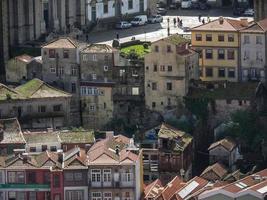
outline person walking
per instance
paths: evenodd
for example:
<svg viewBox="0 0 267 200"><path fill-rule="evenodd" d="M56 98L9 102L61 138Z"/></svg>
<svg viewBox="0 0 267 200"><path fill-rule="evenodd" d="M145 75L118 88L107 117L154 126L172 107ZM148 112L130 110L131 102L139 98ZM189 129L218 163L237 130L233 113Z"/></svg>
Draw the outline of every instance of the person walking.
<svg viewBox="0 0 267 200"><path fill-rule="evenodd" d="M202 24L205 24L205 19L203 18L202 20Z"/></svg>
<svg viewBox="0 0 267 200"><path fill-rule="evenodd" d="M175 28L176 25L176 18L173 18L173 22Z"/></svg>
<svg viewBox="0 0 267 200"><path fill-rule="evenodd" d="M117 34L116 32L116 37L118 41L120 37L118 32Z"/></svg>
<svg viewBox="0 0 267 200"><path fill-rule="evenodd" d="M199 22L201 22L201 15L198 16Z"/></svg>

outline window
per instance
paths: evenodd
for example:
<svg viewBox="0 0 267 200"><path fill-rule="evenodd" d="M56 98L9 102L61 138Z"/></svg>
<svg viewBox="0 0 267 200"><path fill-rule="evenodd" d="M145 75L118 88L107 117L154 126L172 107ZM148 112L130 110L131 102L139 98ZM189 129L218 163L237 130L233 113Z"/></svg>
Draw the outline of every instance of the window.
<svg viewBox="0 0 267 200"><path fill-rule="evenodd" d="M206 77L213 77L213 69L211 68L206 68Z"/></svg>
<svg viewBox="0 0 267 200"><path fill-rule="evenodd" d="M202 41L202 35L200 34L196 34L196 41Z"/></svg>
<svg viewBox="0 0 267 200"><path fill-rule="evenodd" d="M108 70L108 66L106 64L104 67L104 71L107 72Z"/></svg>
<svg viewBox="0 0 267 200"><path fill-rule="evenodd" d="M111 182L111 169L104 169L103 172L103 182Z"/></svg>
<svg viewBox="0 0 267 200"><path fill-rule="evenodd" d="M71 69L71 75L73 76L77 76L78 74L78 70L76 66L72 66Z"/></svg>
<svg viewBox="0 0 267 200"><path fill-rule="evenodd" d="M102 200L102 197L101 192L92 192L92 197L91 195L92 199L93 200Z"/></svg>
<svg viewBox="0 0 267 200"><path fill-rule="evenodd" d="M65 198L67 200L83 200L84 198L84 191L82 190L76 190L70 191L72 190L67 190L65 194L66 195Z"/></svg>
<svg viewBox="0 0 267 200"><path fill-rule="evenodd" d="M171 51L171 46L169 45L167 45L167 52L170 53Z"/></svg>
<svg viewBox="0 0 267 200"><path fill-rule="evenodd" d="M62 106L61 104L58 105L54 105L53 107L53 111L58 112L60 112L62 109L61 110Z"/></svg>
<svg viewBox="0 0 267 200"><path fill-rule="evenodd" d="M32 107L33 106L29 105L27 107L27 112L30 113L32 112Z"/></svg>
<svg viewBox="0 0 267 200"><path fill-rule="evenodd" d="M163 65L160 66L160 71L165 71L165 66Z"/></svg>
<svg viewBox="0 0 267 200"><path fill-rule="evenodd" d="M57 147L55 146L51 146L50 149L50 151L55 152L57 151Z"/></svg>
<svg viewBox="0 0 267 200"><path fill-rule="evenodd" d="M109 3L105 2L103 8L103 12L104 14L108 13L108 4Z"/></svg>
<svg viewBox="0 0 267 200"><path fill-rule="evenodd" d="M50 73L56 73L56 68L54 66L50 66Z"/></svg>
<svg viewBox="0 0 267 200"><path fill-rule="evenodd" d="M231 78L235 78L235 69L228 69L228 77Z"/></svg>
<svg viewBox="0 0 267 200"><path fill-rule="evenodd" d="M134 9L133 8L133 0L128 0L128 10Z"/></svg>
<svg viewBox="0 0 267 200"><path fill-rule="evenodd" d="M235 58L235 51L233 49L229 49L228 51L227 49L227 56L228 60L234 60Z"/></svg>
<svg viewBox="0 0 267 200"><path fill-rule="evenodd" d="M122 181L125 182L129 182L133 181L133 175L132 177L133 174L129 171L131 170L126 170L125 173L122 174Z"/></svg>
<svg viewBox="0 0 267 200"><path fill-rule="evenodd" d="M256 36L256 44L262 44L262 36Z"/></svg>
<svg viewBox="0 0 267 200"><path fill-rule="evenodd" d="M43 145L41 146L42 152L43 152L47 150L47 145Z"/></svg>
<svg viewBox="0 0 267 200"><path fill-rule="evenodd" d="M58 175L54 175L53 183L53 187L57 188L60 187L60 176Z"/></svg>
<svg viewBox="0 0 267 200"><path fill-rule="evenodd" d="M63 67L59 67L58 70L59 75L63 75L64 73L64 68Z"/></svg>
<svg viewBox="0 0 267 200"><path fill-rule="evenodd" d="M156 106L156 102L152 102L152 108L155 108Z"/></svg>
<svg viewBox="0 0 267 200"><path fill-rule="evenodd" d="M56 53L55 49L49 49L49 58L56 58Z"/></svg>
<svg viewBox="0 0 267 200"><path fill-rule="evenodd" d="M84 61L88 61L88 57L87 54L83 54L82 57L83 62Z"/></svg>
<svg viewBox="0 0 267 200"><path fill-rule="evenodd" d="M172 90L172 83L170 82L166 84L167 88L167 90Z"/></svg>
<svg viewBox="0 0 267 200"><path fill-rule="evenodd" d="M250 42L250 37L247 35L245 35L244 38L244 44L249 44Z"/></svg>
<svg viewBox="0 0 267 200"><path fill-rule="evenodd" d="M92 80L96 80L97 79L97 75L95 74L96 73L92 74Z"/></svg>
<svg viewBox="0 0 267 200"><path fill-rule="evenodd" d="M219 36L218 34L218 41L220 42L224 42L224 35L220 34Z"/></svg>
<svg viewBox="0 0 267 200"><path fill-rule="evenodd" d="M206 37L206 41L212 41L212 34L207 34Z"/></svg>
<svg viewBox="0 0 267 200"><path fill-rule="evenodd" d="M71 83L71 89L72 93L76 93L76 84L75 83Z"/></svg>
<svg viewBox="0 0 267 200"><path fill-rule="evenodd" d="M171 72L172 70L172 66L170 64L168 67L168 71Z"/></svg>
<svg viewBox="0 0 267 200"><path fill-rule="evenodd" d="M37 197L36 192L29 192L29 200L36 200Z"/></svg>
<svg viewBox="0 0 267 200"><path fill-rule="evenodd" d="M101 170L99 169L92 169L91 172L91 181L94 182L101 182Z"/></svg>
<svg viewBox="0 0 267 200"><path fill-rule="evenodd" d="M84 179L82 178L83 176L81 172L75 172L74 175L74 180L77 181L81 181Z"/></svg>
<svg viewBox="0 0 267 200"><path fill-rule="evenodd" d="M157 84L158 83L154 82L152 84L152 90L157 90Z"/></svg>
<svg viewBox="0 0 267 200"><path fill-rule="evenodd" d="M106 107L107 107L105 102L104 101L103 108L106 109Z"/></svg>
<svg viewBox="0 0 267 200"><path fill-rule="evenodd" d="M206 49L206 59L212 59L213 58L213 54L212 49Z"/></svg>
<svg viewBox="0 0 267 200"><path fill-rule="evenodd" d="M225 59L225 53L224 49L219 49L218 52L218 59L222 59L221 60Z"/></svg>
<svg viewBox="0 0 267 200"><path fill-rule="evenodd" d="M157 72L157 66L158 65L154 64L153 71L156 72Z"/></svg>
<svg viewBox="0 0 267 200"><path fill-rule="evenodd" d="M132 95L139 95L139 87L132 87Z"/></svg>
<svg viewBox="0 0 267 200"><path fill-rule="evenodd" d="M219 68L218 71L218 77L225 77L225 68Z"/></svg>
<svg viewBox="0 0 267 200"><path fill-rule="evenodd" d="M234 35L233 34L229 34L228 37L228 42L234 42Z"/></svg>
<svg viewBox="0 0 267 200"><path fill-rule="evenodd" d="M44 184L49 184L50 182L50 172L44 172Z"/></svg>
<svg viewBox="0 0 267 200"><path fill-rule="evenodd" d="M24 172L20 172L12 171L10 172L8 172L8 183L25 183L25 179Z"/></svg>
<svg viewBox="0 0 267 200"><path fill-rule="evenodd" d="M156 45L155 48L155 52L159 52L159 46Z"/></svg>
<svg viewBox="0 0 267 200"><path fill-rule="evenodd" d="M247 60L250 58L250 52L247 50L245 50L244 53L244 58L242 59Z"/></svg>
<svg viewBox="0 0 267 200"><path fill-rule="evenodd" d="M61 200L61 195L60 194L56 194L54 200Z"/></svg>
<svg viewBox="0 0 267 200"><path fill-rule="evenodd" d="M63 50L63 58L69 58L69 50Z"/></svg>
<svg viewBox="0 0 267 200"><path fill-rule="evenodd" d="M262 61L262 52L258 51L256 53L256 60L261 61Z"/></svg>
<svg viewBox="0 0 267 200"><path fill-rule="evenodd" d="M46 106L42 105L43 106L38 106L38 111L39 113L43 113L46 112Z"/></svg>
<svg viewBox="0 0 267 200"><path fill-rule="evenodd" d="M36 152L36 147L30 147L30 152Z"/></svg>
<svg viewBox="0 0 267 200"><path fill-rule="evenodd" d="M265 70L260 70L260 76L261 78L265 78Z"/></svg>
<svg viewBox="0 0 267 200"><path fill-rule="evenodd" d="M112 193L110 192L105 192L103 195L103 200L112 200Z"/></svg>
<svg viewBox="0 0 267 200"><path fill-rule="evenodd" d="M199 58L202 58L202 49L196 49L196 51L199 55Z"/></svg>
<svg viewBox="0 0 267 200"><path fill-rule="evenodd" d="M89 108L90 111L95 111L95 106L94 105L90 105Z"/></svg>
<svg viewBox="0 0 267 200"><path fill-rule="evenodd" d="M36 173L34 172L28 172L27 175L28 182L26 183L36 183Z"/></svg>
<svg viewBox="0 0 267 200"><path fill-rule="evenodd" d="M97 61L97 57L96 54L93 54L93 58L92 56L93 60L93 61Z"/></svg>

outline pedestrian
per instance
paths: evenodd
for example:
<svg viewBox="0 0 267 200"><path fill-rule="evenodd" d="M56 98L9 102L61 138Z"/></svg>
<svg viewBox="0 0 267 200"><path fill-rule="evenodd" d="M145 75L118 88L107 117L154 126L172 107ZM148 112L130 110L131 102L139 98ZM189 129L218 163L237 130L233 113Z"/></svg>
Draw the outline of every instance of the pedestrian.
<svg viewBox="0 0 267 200"><path fill-rule="evenodd" d="M183 27L183 23L181 18L180 23L180 27L182 28Z"/></svg>
<svg viewBox="0 0 267 200"><path fill-rule="evenodd" d="M178 16L177 18L177 22L179 25L180 21L180 18Z"/></svg>
<svg viewBox="0 0 267 200"><path fill-rule="evenodd" d="M119 33L116 33L116 37L119 41L120 36L119 38Z"/></svg>
<svg viewBox="0 0 267 200"><path fill-rule="evenodd" d="M89 36L90 35L86 34L86 42L90 41L89 40Z"/></svg>
<svg viewBox="0 0 267 200"><path fill-rule="evenodd" d="M199 18L199 22L201 22L201 15L199 15L198 20Z"/></svg>
<svg viewBox="0 0 267 200"><path fill-rule="evenodd" d="M210 21L210 17L208 15L207 20L208 24Z"/></svg>
<svg viewBox="0 0 267 200"><path fill-rule="evenodd" d="M202 20L202 24L205 24L205 19L203 18Z"/></svg>
<svg viewBox="0 0 267 200"><path fill-rule="evenodd" d="M175 28L176 25L176 18L173 18L173 22Z"/></svg>

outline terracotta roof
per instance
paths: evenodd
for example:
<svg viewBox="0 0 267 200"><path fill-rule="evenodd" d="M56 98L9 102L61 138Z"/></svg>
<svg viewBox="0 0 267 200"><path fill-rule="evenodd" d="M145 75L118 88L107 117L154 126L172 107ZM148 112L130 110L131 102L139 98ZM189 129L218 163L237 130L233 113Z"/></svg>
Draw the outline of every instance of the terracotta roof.
<svg viewBox="0 0 267 200"><path fill-rule="evenodd" d="M66 169L78 169L82 167L86 167L87 169L86 160L87 162L87 157L86 153L84 149L76 148L71 150L70 151L65 153L63 159L63 168ZM73 165L70 165L74 162L76 163ZM76 160L77 162L75 162ZM77 163L78 162L78 165Z"/></svg>
<svg viewBox="0 0 267 200"><path fill-rule="evenodd" d="M175 178L166 185L164 189L161 193L159 197L156 199L160 199L162 198L164 200L169 200L174 196L177 191L179 191L179 189L183 187L184 183L177 175Z"/></svg>
<svg viewBox="0 0 267 200"><path fill-rule="evenodd" d="M113 53L114 51L118 51L118 50L114 48L109 45L105 44L91 44L87 46L82 50L82 53Z"/></svg>
<svg viewBox="0 0 267 200"><path fill-rule="evenodd" d="M267 18L264 19L256 23L266 32L267 30Z"/></svg>
<svg viewBox="0 0 267 200"><path fill-rule="evenodd" d="M231 152L237 145L232 139L229 138L225 138L212 144L210 146L208 149L209 150L211 150L219 146L223 146L226 150Z"/></svg>
<svg viewBox="0 0 267 200"><path fill-rule="evenodd" d="M12 118L10 119L0 119L0 124L3 128L3 138L0 142L0 144L25 144L26 142L23 136L20 125L17 119L16 118Z"/></svg>
<svg viewBox="0 0 267 200"><path fill-rule="evenodd" d="M163 186L160 180L158 179L156 179L156 180L148 185L144 188L144 199L155 199L161 192L162 191L161 188L163 189Z"/></svg>
<svg viewBox="0 0 267 200"><path fill-rule="evenodd" d="M214 180L210 180L213 181L220 180L227 174L227 170L223 165L219 163L216 163L212 165L207 167L202 173L200 176L203 178L207 178L206 179L208 178L208 173L215 173L217 175L218 179Z"/></svg>
<svg viewBox="0 0 267 200"><path fill-rule="evenodd" d="M57 48L72 49L77 48L82 44L83 44L82 42L75 40L69 37L63 37L61 38L55 39L49 42L42 46L44 48Z"/></svg>

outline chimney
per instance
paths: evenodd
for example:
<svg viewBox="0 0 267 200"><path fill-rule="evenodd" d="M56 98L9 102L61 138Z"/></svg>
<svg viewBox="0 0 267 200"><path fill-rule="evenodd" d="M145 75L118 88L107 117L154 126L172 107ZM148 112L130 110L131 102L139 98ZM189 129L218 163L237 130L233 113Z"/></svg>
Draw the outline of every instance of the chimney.
<svg viewBox="0 0 267 200"><path fill-rule="evenodd" d="M106 131L106 138L108 139L112 139L114 136L114 132L112 131Z"/></svg>
<svg viewBox="0 0 267 200"><path fill-rule="evenodd" d="M4 125L2 124L0 124L0 140L1 142L4 138Z"/></svg>
<svg viewBox="0 0 267 200"><path fill-rule="evenodd" d="M116 155L120 156L119 155L120 150L118 145L117 144L115 149Z"/></svg>
<svg viewBox="0 0 267 200"><path fill-rule="evenodd" d="M240 19L241 23L241 26L246 27L248 27L248 19L246 18L242 18Z"/></svg>
<svg viewBox="0 0 267 200"><path fill-rule="evenodd" d="M63 163L63 150L62 149L58 149L57 151L58 157L58 161L59 163Z"/></svg>
<svg viewBox="0 0 267 200"><path fill-rule="evenodd" d="M219 23L222 25L224 23L224 19L221 15L219 18Z"/></svg>

